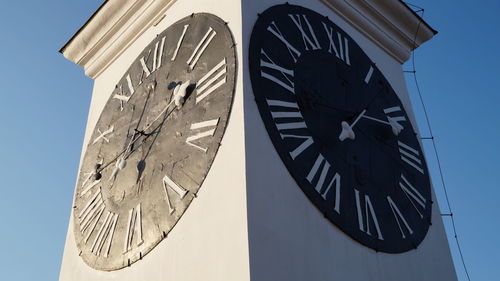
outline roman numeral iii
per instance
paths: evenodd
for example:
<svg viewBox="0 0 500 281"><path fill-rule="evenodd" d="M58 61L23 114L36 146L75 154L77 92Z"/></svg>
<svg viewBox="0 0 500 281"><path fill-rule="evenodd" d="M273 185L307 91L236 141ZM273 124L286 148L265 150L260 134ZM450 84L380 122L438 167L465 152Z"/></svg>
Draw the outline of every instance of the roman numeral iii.
<svg viewBox="0 0 500 281"><path fill-rule="evenodd" d="M400 141L398 141L399 150L401 159L402 160L409 165L424 175L424 171L422 165L422 161L418 158L420 158L420 153L415 149L411 147Z"/></svg>
<svg viewBox="0 0 500 281"><path fill-rule="evenodd" d="M196 104L197 104L208 96L213 92L226 83L227 79L226 75L227 71L226 59L225 58L213 68L198 81L196 87L197 95L196 100Z"/></svg>

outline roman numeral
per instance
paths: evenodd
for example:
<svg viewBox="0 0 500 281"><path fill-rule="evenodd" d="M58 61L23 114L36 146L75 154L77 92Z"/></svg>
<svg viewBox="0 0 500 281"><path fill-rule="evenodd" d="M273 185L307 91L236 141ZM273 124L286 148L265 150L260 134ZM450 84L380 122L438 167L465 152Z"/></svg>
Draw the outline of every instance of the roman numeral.
<svg viewBox="0 0 500 281"><path fill-rule="evenodd" d="M202 131L194 135L187 138L185 142L190 145L206 153L208 149L197 145L192 142L195 141L199 139L211 136L213 136L215 132L219 119L219 118L216 119L210 120L197 123L192 123L190 129L193 130L197 130L211 127L213 128L203 131Z"/></svg>
<svg viewBox="0 0 500 281"><path fill-rule="evenodd" d="M100 139L104 139L107 143L109 143L109 139L105 136L113 132L114 128L114 126L111 126L111 127L103 132L101 132L99 128L97 129L99 134L101 134L97 137L96 137L92 143L93 144L97 143Z"/></svg>
<svg viewBox="0 0 500 281"><path fill-rule="evenodd" d="M129 210L129 214L128 219L126 235L124 242L124 246L123 251L124 254L132 249L133 240L135 239L136 243L136 246L140 246L143 242L142 224L141 207L140 202L136 207Z"/></svg>
<svg viewBox="0 0 500 281"><path fill-rule="evenodd" d="M95 255L100 256L102 252L105 258L108 256L115 230L117 221L119 215L108 211L106 211L107 214L105 219L102 223L92 245L91 250ZM104 253L102 251L104 246Z"/></svg>
<svg viewBox="0 0 500 281"><path fill-rule="evenodd" d="M274 21L268 26L267 30L273 34L275 36L283 43L284 43L290 54L296 63L299 56L300 58L301 52L299 51L286 40L277 26Z"/></svg>
<svg viewBox="0 0 500 281"><path fill-rule="evenodd" d="M371 233L370 220L375 227L376 232L378 240L384 240L383 236L381 232L377 217L372 204L370 198L366 193L364 196L364 204L362 203L362 199L358 190L354 188L355 192L356 207L357 209L358 225L360 230L371 236L374 235ZM363 208L363 204L364 206L364 211Z"/></svg>
<svg viewBox="0 0 500 281"><path fill-rule="evenodd" d="M185 36L187 30L189 26L189 24L186 25L185 24L181 35L179 39L175 50L172 56L171 61L175 61L176 58L179 50L182 44L182 42Z"/></svg>
<svg viewBox="0 0 500 281"><path fill-rule="evenodd" d="M146 58L144 57L140 58L140 63L143 71L141 74L141 78L139 82L140 85L143 81L143 79L148 77L154 72L161 67L162 61L163 51L165 43L166 36L164 36L161 40L161 41L156 42L153 53L153 58L152 67L150 70L148 66L147 67L147 62L149 59L152 50L150 49ZM146 75L144 78L144 74Z"/></svg>
<svg viewBox="0 0 500 281"><path fill-rule="evenodd" d="M333 33L333 29L332 27L328 27L324 22L323 24L324 28L327 34L327 36L329 40L329 53L332 53L332 51L335 53L336 57L340 59L346 63L348 65L352 65L350 64L349 49L349 43L347 38L343 38L343 36L338 32L336 33L337 37L335 41Z"/></svg>
<svg viewBox="0 0 500 281"><path fill-rule="evenodd" d="M407 145L400 141L398 141L400 156L402 160L415 169L424 175L424 171L422 167L422 163L420 159L419 158L420 153L415 149Z"/></svg>
<svg viewBox="0 0 500 281"><path fill-rule="evenodd" d="M183 199L188 192L188 191L179 185L177 184L167 176L165 175L163 179L163 183L166 199L167 205L169 209L169 214L172 214L175 210L171 203L169 194L168 193L168 189L170 189L174 191L180 198L181 199Z"/></svg>
<svg viewBox="0 0 500 281"><path fill-rule="evenodd" d="M95 192L95 193L90 199L78 215L79 227L82 234L84 243L87 243L99 224L98 230L91 248L91 252L98 256L102 253L106 257L108 256L115 230L117 220L119 215L105 210L105 206L100 189ZM104 221L101 221L102 215L106 213Z"/></svg>
<svg viewBox="0 0 500 281"><path fill-rule="evenodd" d="M212 28L213 27L209 27L208 31L206 33L194 50L192 54L188 60L187 61L190 71L194 68L199 59L214 37L215 37L216 33Z"/></svg>
<svg viewBox="0 0 500 281"><path fill-rule="evenodd" d="M426 205L426 199L420 194L416 188L411 185L404 175L401 175L401 181L399 182L399 186L413 206L419 214L422 219L423 215L420 209L424 210ZM419 204L420 208L416 206Z"/></svg>
<svg viewBox="0 0 500 281"><path fill-rule="evenodd" d="M198 81L196 87L197 92L196 103L197 104L217 89L221 86L226 83L227 79L226 75L227 71L226 59L225 57L222 61L213 68Z"/></svg>
<svg viewBox="0 0 500 281"><path fill-rule="evenodd" d="M406 121L406 119L402 113L400 106L397 106L393 107L387 108L383 110L387 117L388 121L392 128L394 134L397 135L404 129L404 127L400 122Z"/></svg>
<svg viewBox="0 0 500 281"><path fill-rule="evenodd" d="M261 77L265 78L279 85L293 94L295 94L294 87L294 83L292 80L294 77L294 71L283 67L277 64L266 54L264 50L261 50L261 55L264 56L265 60L261 58L260 64L261 68ZM272 70L277 75L276 71L277 72L281 73L281 79L273 75L275 74L268 73L263 69Z"/></svg>
<svg viewBox="0 0 500 281"><path fill-rule="evenodd" d="M120 92L120 94L116 94L112 97L115 99L121 100L120 101L121 103L125 102L129 102L128 101L135 92L130 75L131 74L127 74L126 78L128 90L129 90L129 94L127 96L126 92L123 91L123 86L121 85L119 86Z"/></svg>
<svg viewBox="0 0 500 281"><path fill-rule="evenodd" d="M315 186L315 190L326 200L330 189L334 186L335 195L335 199L334 210L340 214L340 182L341 176L337 173L331 178L329 182L326 181L331 165L323 156L320 153L306 178L314 186L313 180L317 179Z"/></svg>
<svg viewBox="0 0 500 281"><path fill-rule="evenodd" d="M373 66L370 65L370 67L364 81L367 85L369 83L373 74L374 70Z"/></svg>
<svg viewBox="0 0 500 281"><path fill-rule="evenodd" d="M82 184L82 186L83 190L80 193L80 197L84 196L84 195L94 187L99 184L101 180L95 180L91 182L86 186L85 186L94 175L95 177L95 173L91 172L93 173L88 173L88 175L87 177Z"/></svg>
<svg viewBox="0 0 500 281"><path fill-rule="evenodd" d="M312 137L309 135L302 135L286 133L282 132L286 130L297 129L307 129L306 123L305 123L302 115L296 102L292 102L277 100L272 100L266 99L267 103L270 109L271 115L274 120L281 137L283 140L287 138L300 139L302 140L302 143L289 153L293 160L294 160L303 152L314 143ZM290 121L290 119L295 119L295 121Z"/></svg>
<svg viewBox="0 0 500 281"><path fill-rule="evenodd" d="M81 234L85 236L84 240L85 244L94 230L101 216L105 209L104 201L103 201L100 188L99 188L90 199L85 206L80 212L78 216Z"/></svg>
<svg viewBox="0 0 500 281"><path fill-rule="evenodd" d="M404 229L403 231L403 226L404 226L409 235L413 234L413 231L406 220L397 206L391 198L390 196L387 196L387 200L391 209L392 212L395 218L403 239L407 238L406 237Z"/></svg>
<svg viewBox="0 0 500 281"><path fill-rule="evenodd" d="M301 33L304 43L306 50L316 50L321 49L321 47L313 30L306 16L304 15L294 14L296 15L289 14L289 16L295 24ZM307 29L310 35L304 30L305 26L307 26ZM301 18L302 15L302 20ZM304 23L304 28L303 26Z"/></svg>

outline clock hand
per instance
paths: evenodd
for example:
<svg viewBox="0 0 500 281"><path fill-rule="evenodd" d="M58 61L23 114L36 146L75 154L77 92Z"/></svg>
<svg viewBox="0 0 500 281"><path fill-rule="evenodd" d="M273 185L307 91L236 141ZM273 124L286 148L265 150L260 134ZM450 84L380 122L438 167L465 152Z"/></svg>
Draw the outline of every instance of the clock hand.
<svg viewBox="0 0 500 281"><path fill-rule="evenodd" d="M143 129L143 132L147 130L169 109L172 104L175 104L176 109L180 109L184 104L186 95L186 91L190 84L190 80L188 80L183 83L178 84L174 89L173 97L169 104L161 111L156 118ZM144 158L139 161L137 165L138 177L137 175L136 183L140 183L139 182L146 167L146 162L145 160L148 156L154 142L158 135L156 134ZM165 120L175 109L174 109L165 116L163 120ZM157 130L156 127L152 132L148 133L148 136ZM161 123L158 127L162 127ZM141 145L145 142L143 141L140 145Z"/></svg>
<svg viewBox="0 0 500 281"><path fill-rule="evenodd" d="M173 104L175 104L176 108L179 109L183 106L187 88L190 84L190 80L188 80L183 83L177 85L174 89L173 97L169 104L159 113L153 121L148 124L147 125L142 131L144 132L150 128L170 107ZM168 117L172 111L165 117Z"/></svg>
<svg viewBox="0 0 500 281"><path fill-rule="evenodd" d="M173 97L171 101L157 116L153 121L149 123L141 130L137 130L140 123L140 119L137 123L136 131L127 146L112 160L99 168L98 171L99 172L103 170L112 163L116 161L114 169L109 179L115 179L119 172L124 169L127 163L126 159L130 156L135 149L143 144L147 138L152 135L152 133L158 128L156 128L151 132L145 133L163 114L167 113L164 117L165 120L174 110L167 112L171 105L175 103L177 109L183 105L187 87L191 84L189 80L185 82L178 85L174 89L174 93ZM143 135L144 137L140 143L136 148L132 149L132 147ZM154 90L154 85L148 85L149 91Z"/></svg>
<svg viewBox="0 0 500 281"><path fill-rule="evenodd" d="M388 125L391 127L393 134L397 136L401 131L401 130L405 128L400 124L397 122L402 120L397 119L400 117L387 117L389 121L385 121L366 115L364 115L363 118L364 118L381 123L387 125Z"/></svg>
<svg viewBox="0 0 500 281"><path fill-rule="evenodd" d="M348 138L352 140L356 139L355 138L355 134L353 130L352 131L353 128L359 120L363 117L366 112L366 109L364 109L357 117L351 125L350 125L345 121L343 121L341 122L342 130L339 136L339 140L342 141L343 141Z"/></svg>

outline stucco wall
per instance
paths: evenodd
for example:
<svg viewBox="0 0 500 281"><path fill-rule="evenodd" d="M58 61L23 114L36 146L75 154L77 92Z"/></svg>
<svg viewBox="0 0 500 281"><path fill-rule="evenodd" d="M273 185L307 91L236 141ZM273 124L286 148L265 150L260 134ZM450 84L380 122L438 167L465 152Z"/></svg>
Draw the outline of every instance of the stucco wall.
<svg viewBox="0 0 500 281"><path fill-rule="evenodd" d="M251 279L260 281L275 280L301 281L306 280L381 281L456 280L456 277L437 202L433 206L432 225L425 239L417 249L401 254L392 254L378 253L354 241L327 220L307 198L292 178L274 148L261 119L253 96L249 74L245 71L244 78L246 155L248 220ZM417 128L407 91L401 65L373 42L367 39L319 1L288 1L292 4L301 5L325 15L344 30L360 45L383 73L401 99L415 128ZM280 1L257 0L246 0L243 5L243 44L244 69L248 68L248 47L253 24L257 19L257 15L270 6L284 3Z"/></svg>
<svg viewBox="0 0 500 281"><path fill-rule="evenodd" d="M232 113L221 146L209 173L196 198L167 238L141 260L122 270L107 272L94 270L87 266L79 256L73 235L72 216L70 220L60 276L60 280L76 281L103 280L146 280L150 281L161 280L249 280L249 275L246 209L243 115L242 76L238 75ZM241 11L239 1L227 0L199 0L197 1L177 1L167 12L167 16L156 26L152 26L143 34L103 72L96 78L89 115L82 155L95 125L104 106L117 82L147 44L153 40L156 35L178 20L195 12L206 12L215 14L228 22L236 42L241 42ZM237 45L238 62L242 61L241 43ZM240 62L238 72L242 74L242 66Z"/></svg>

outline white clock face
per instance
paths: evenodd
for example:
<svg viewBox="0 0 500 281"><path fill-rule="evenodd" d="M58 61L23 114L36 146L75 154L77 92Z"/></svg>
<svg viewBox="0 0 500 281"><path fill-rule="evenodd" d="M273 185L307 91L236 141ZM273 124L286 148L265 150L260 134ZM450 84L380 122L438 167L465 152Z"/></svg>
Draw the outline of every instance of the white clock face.
<svg viewBox="0 0 500 281"><path fill-rule="evenodd" d="M236 56L232 35L225 22L211 14L196 14L178 21L156 37L131 65L115 88L105 106L88 144L81 168L74 201L73 217L75 238L83 259L91 267L101 270L116 270L130 265L143 257L168 235L196 196L214 160L228 121L234 93L236 73Z"/></svg>

